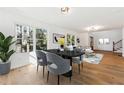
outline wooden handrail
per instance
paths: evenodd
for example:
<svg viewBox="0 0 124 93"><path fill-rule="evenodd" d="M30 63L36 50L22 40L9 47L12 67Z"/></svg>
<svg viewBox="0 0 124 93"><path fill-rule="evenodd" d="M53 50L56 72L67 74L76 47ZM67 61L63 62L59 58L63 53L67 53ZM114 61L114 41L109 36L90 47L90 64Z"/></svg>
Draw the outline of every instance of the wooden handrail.
<svg viewBox="0 0 124 93"><path fill-rule="evenodd" d="M120 41L114 42L114 45L120 42L122 42L122 40L118 40Z"/></svg>
<svg viewBox="0 0 124 93"><path fill-rule="evenodd" d="M121 47L120 45L120 47L115 49L115 45L123 41L121 40L120 40L116 42L113 42L113 53L115 50L119 50Z"/></svg>

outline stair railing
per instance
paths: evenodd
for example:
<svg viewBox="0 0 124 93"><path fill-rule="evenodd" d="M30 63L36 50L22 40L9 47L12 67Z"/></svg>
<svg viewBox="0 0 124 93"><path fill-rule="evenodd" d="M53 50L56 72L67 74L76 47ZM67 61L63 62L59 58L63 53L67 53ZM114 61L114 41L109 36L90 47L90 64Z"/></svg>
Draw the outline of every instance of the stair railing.
<svg viewBox="0 0 124 93"><path fill-rule="evenodd" d="M122 40L120 40L116 42L113 42L113 52L121 49L122 47Z"/></svg>

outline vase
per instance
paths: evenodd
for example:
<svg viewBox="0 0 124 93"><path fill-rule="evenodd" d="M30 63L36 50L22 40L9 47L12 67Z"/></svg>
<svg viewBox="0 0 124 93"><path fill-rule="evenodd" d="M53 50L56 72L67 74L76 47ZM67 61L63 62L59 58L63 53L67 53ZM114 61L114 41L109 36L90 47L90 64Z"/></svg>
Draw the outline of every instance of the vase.
<svg viewBox="0 0 124 93"><path fill-rule="evenodd" d="M60 45L60 48L64 48L64 45Z"/></svg>
<svg viewBox="0 0 124 93"><path fill-rule="evenodd" d="M60 51L64 51L64 45L60 45Z"/></svg>

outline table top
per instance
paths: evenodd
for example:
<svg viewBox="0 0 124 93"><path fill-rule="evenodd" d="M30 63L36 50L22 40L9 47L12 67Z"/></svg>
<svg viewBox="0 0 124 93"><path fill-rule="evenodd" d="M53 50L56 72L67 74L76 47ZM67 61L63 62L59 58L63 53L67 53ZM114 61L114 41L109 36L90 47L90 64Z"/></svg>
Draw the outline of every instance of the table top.
<svg viewBox="0 0 124 93"><path fill-rule="evenodd" d="M46 51L53 53L54 53L61 56L68 57L76 57L80 56L84 54L84 52L74 50L72 51L67 50L61 51L57 49L50 49Z"/></svg>

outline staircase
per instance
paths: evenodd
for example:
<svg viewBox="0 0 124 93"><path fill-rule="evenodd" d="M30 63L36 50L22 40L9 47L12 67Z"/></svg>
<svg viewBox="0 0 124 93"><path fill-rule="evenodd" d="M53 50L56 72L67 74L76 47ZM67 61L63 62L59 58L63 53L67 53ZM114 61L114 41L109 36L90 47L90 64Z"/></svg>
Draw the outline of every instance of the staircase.
<svg viewBox="0 0 124 93"><path fill-rule="evenodd" d="M122 56L122 40L120 40L116 42L113 42L113 52L119 55L120 56Z"/></svg>

